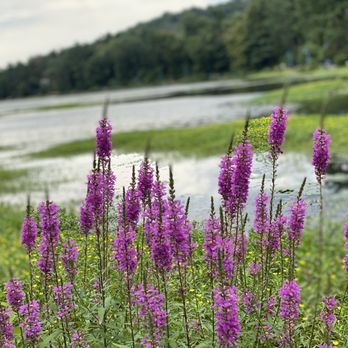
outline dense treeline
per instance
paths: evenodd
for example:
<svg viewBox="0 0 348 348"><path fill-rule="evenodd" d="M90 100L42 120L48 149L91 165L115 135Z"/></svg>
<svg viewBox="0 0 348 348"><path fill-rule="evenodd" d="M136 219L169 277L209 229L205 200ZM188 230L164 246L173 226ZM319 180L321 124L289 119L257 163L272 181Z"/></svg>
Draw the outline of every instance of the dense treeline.
<svg viewBox="0 0 348 348"><path fill-rule="evenodd" d="M108 35L89 45L77 45L59 52L53 52L48 55L32 58L25 64L12 65L0 73L0 98L78 91L175 80L182 78L206 78L214 74L242 72L270 67L283 63L290 65L306 64L315 65L328 59L338 64L343 64L348 57L348 0L235 0L222 5L212 6L205 10L194 9L177 14L166 14L159 18L147 23L141 24L125 32L114 35Z"/></svg>

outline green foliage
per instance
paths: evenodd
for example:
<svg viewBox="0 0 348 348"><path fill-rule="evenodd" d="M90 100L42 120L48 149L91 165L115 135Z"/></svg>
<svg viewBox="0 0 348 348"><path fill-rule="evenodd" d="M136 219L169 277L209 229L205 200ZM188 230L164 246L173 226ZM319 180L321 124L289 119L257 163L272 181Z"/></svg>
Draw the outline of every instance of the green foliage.
<svg viewBox="0 0 348 348"><path fill-rule="evenodd" d="M91 285L97 280L98 260L95 248L96 237L93 232L88 238L87 260L88 266L87 281L84 281L84 254L85 240L80 230L76 216L61 210L60 215L60 245L72 237L77 242L79 251L78 271L74 289L74 302L75 306L73 317L69 322L70 330L79 330L92 347L103 347L103 334L102 324L103 316L107 315L107 342L116 347L131 347L131 337L127 309L127 289L122 275L110 265L108 280L105 286L106 297L105 306L101 305L98 293ZM186 306L190 325L192 346L210 347L213 331L211 321L211 296L210 279L204 259L202 224L194 223L192 238L198 245L186 274ZM316 292L318 275L318 234L315 221L308 221L308 228L304 231L301 245L297 253L295 268L297 280L301 286L300 316L297 327L298 340L304 346L309 343L313 323L316 328L314 334L313 345L321 344L323 335L323 328L316 310ZM325 252L323 256L323 267L322 287L326 295L335 294L339 304L335 314L339 317L331 338L335 345L345 347L348 343L346 332L348 303L344 302L344 293L346 282L342 261L344 253L341 223L326 223L325 228ZM29 286L29 273L27 256L20 245L20 224L25 212L12 207L0 206L1 252L0 280L4 282L14 275L24 282L26 291ZM178 290L179 274L174 269L167 281L171 347L185 347L185 334L183 324L181 299ZM243 329L242 334L238 342L240 347L250 347L254 343L257 323L257 311L247 313L241 301L243 291L239 291L239 316ZM57 346L61 345L63 333L60 326L60 321L53 316L48 318L43 310L41 317L44 328L38 347ZM32 258L33 266L33 297L41 302L42 308L49 304L53 311L57 310L50 293L47 303L42 278L36 266L38 256L35 251ZM282 283L282 276L286 276L288 258L284 257L283 272L281 272L281 261L278 257L273 260L270 270L270 281L267 296L276 295ZM250 244L245 258L247 265L258 257L258 236L250 229ZM147 276L163 293L163 285L151 268L147 268ZM247 276L247 288L257 294L260 289L254 286L259 283L260 279ZM143 333L137 318L133 316L137 342L141 339ZM275 317L271 322L277 335L282 331L282 322ZM20 332L15 330L16 347L22 347ZM59 261L58 271L63 281L68 281ZM274 347L275 342L271 340L261 347ZM147 250L143 264L151 262ZM109 228L113 229L115 221L112 213ZM139 225L138 232L138 243L142 232ZM114 233L110 231L110 244L114 237ZM50 279L50 286L54 286L54 279ZM5 303L4 292L0 300ZM14 324L17 325L17 319L13 318Z"/></svg>
<svg viewBox="0 0 348 348"><path fill-rule="evenodd" d="M145 84L166 82L181 79L190 80L205 79L223 74L239 74L246 70L257 70L276 66L282 63L292 66L301 65L311 68L328 59L342 66L348 57L348 40L345 30L348 20L348 8L343 0L324 1L304 0L235 0L224 4L209 7L205 10L192 9L178 14L166 14L159 18L115 35L108 35L91 44L79 45L43 56L32 58L25 64L10 65L7 69L0 71L0 98L15 97L52 93L60 93Z"/></svg>

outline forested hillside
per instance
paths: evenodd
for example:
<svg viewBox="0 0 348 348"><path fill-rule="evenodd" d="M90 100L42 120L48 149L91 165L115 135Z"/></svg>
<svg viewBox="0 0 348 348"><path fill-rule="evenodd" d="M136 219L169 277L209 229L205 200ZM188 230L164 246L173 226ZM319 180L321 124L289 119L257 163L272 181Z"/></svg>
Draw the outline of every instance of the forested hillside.
<svg viewBox="0 0 348 348"><path fill-rule="evenodd" d="M45 56L34 57L25 64L12 65L0 72L0 98L17 97L33 95L79 91L172 81L184 78L193 79L205 79L212 75L227 73L239 73L271 67L283 63L290 65L304 64L314 66L327 59L342 65L348 57L348 0L236 0L220 5L210 7L204 10L194 9L177 14L166 14L159 18L114 35L108 35L91 44L79 45L57 52L53 52Z"/></svg>

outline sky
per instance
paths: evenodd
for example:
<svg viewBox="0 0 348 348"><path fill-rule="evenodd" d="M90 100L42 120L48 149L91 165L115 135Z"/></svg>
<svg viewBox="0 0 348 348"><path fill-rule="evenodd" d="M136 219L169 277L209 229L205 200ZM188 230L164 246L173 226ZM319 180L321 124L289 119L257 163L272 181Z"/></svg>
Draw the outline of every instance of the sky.
<svg viewBox="0 0 348 348"><path fill-rule="evenodd" d="M132 26L139 22L143 22L156 17L166 12L177 12L194 6L203 7L227 1L225 0L0 0L0 68L4 68L10 63L25 62L29 57L47 53L53 50L64 48L77 43L88 43L108 33L116 33Z"/></svg>

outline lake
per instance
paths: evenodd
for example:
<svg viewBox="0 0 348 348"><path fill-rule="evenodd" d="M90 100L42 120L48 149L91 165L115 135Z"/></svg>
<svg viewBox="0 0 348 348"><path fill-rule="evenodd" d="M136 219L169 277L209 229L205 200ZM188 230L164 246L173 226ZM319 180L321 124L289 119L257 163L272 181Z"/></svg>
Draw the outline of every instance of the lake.
<svg viewBox="0 0 348 348"><path fill-rule="evenodd" d="M2 167L14 169L30 169L29 182L37 184L31 187L33 202L37 203L44 198L43 190L45 186L49 187L51 199L65 206L76 207L84 196L86 176L91 166L92 158L91 154L81 155L69 158L61 158L30 160L23 155L36 151L45 149L53 145L94 136L97 123L101 116L102 104L107 95L112 101L108 113L113 125L114 131L122 131L159 128L187 127L210 123L223 122L244 117L249 109L247 102L261 93L251 93L178 97L171 95L183 91L193 91L204 88L222 87L233 82L221 81L173 86L90 93L65 96L20 99L0 102L0 155ZM168 179L168 165L173 163L177 194L183 199L191 198L191 218L201 220L208 215L211 195L217 199L217 181L219 158L215 157L200 159L153 154L153 158L159 161L164 180ZM281 157L278 175L279 190L297 190L305 176L309 179L305 194L311 208L316 205L318 200L317 189L310 159L301 154L288 154ZM128 187L132 164L139 165L143 154L114 154L113 166L118 178L118 193L123 185ZM270 177L270 166L265 155L257 155L254 159L250 198L248 205L252 208L264 171ZM338 190L336 185L328 185L325 192L331 196L328 208L333 216L341 217L344 208L337 208L347 196L347 189ZM25 205L26 195L26 184L22 183L20 192L0 195L0 201ZM270 111L270 106L263 106L264 109L257 108L251 109L251 115ZM294 192L285 192L280 194L286 203L293 198ZM335 177L328 177L329 182L335 182ZM171 98L161 99L167 95ZM65 107L69 104L76 107Z"/></svg>

